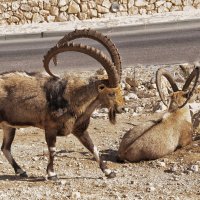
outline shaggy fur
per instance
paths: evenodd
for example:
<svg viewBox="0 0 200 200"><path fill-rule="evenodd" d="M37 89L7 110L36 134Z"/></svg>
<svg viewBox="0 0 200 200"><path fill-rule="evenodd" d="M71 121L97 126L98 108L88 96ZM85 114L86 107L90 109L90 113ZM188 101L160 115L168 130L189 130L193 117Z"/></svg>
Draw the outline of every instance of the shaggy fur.
<svg viewBox="0 0 200 200"><path fill-rule="evenodd" d="M4 154L13 167L16 173L25 176L26 174L14 160L10 152L10 147L14 138L16 128L21 127L33 126L41 128L45 130L45 135L50 153L49 163L47 169L48 175L50 178L56 176L53 169L53 160L55 152L51 149L55 149L56 136L60 136L67 135L71 133L75 135L90 152L94 153L94 146L86 130L87 130L92 112L98 107L106 107L112 111L112 116L109 115L111 123L115 123L115 114L123 104L123 97L122 97L120 88L108 88L109 83L108 80L100 80L85 82L79 79L71 77L58 78L54 78L40 74L32 74L24 72L13 72L0 75L0 127L2 127L4 132L4 139L2 147L2 150ZM99 157L98 163L103 172L107 174L107 167ZM112 173L106 175L111 175Z"/></svg>

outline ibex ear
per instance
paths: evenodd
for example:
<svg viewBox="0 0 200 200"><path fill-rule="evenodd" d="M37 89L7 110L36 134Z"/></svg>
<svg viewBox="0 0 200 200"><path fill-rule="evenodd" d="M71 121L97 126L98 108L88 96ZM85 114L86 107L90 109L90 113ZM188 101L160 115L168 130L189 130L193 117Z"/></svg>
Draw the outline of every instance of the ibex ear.
<svg viewBox="0 0 200 200"><path fill-rule="evenodd" d="M106 87L104 84L100 84L98 87L98 92L102 92Z"/></svg>
<svg viewBox="0 0 200 200"><path fill-rule="evenodd" d="M185 92L184 90L183 97L185 97L186 99L189 98L190 94L190 91L189 90L186 90Z"/></svg>

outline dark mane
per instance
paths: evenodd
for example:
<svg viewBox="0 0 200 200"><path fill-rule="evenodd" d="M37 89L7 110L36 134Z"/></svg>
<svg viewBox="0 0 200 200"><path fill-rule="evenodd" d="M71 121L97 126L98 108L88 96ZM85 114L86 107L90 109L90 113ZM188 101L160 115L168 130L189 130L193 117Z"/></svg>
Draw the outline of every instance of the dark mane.
<svg viewBox="0 0 200 200"><path fill-rule="evenodd" d="M67 84L67 80L63 79L60 79L50 78L46 83L44 86L45 94L46 92L46 97L50 111L57 111L58 109L62 109L68 107L68 101L67 101L63 98L63 94Z"/></svg>

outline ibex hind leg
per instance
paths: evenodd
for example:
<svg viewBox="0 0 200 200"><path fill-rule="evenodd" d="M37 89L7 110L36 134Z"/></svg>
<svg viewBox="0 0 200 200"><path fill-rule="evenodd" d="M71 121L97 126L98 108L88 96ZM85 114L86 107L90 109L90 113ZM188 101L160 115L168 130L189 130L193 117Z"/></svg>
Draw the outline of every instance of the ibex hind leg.
<svg viewBox="0 0 200 200"><path fill-rule="evenodd" d="M13 157L11 153L11 146L15 136L15 133L16 129L14 128L4 126L2 127L3 129L4 134L3 137L3 143L1 149L3 153L8 161L12 166L14 169L15 173L21 177L28 177L25 171L23 170L22 169L16 162Z"/></svg>
<svg viewBox="0 0 200 200"><path fill-rule="evenodd" d="M83 131L85 132L75 132L74 134L85 147L93 154L96 160L99 164L100 168L103 172L108 178L114 178L116 176L115 172L114 172L109 169L108 168L105 161L103 161L103 160L99 154L99 153L96 146L95 147L87 131Z"/></svg>
<svg viewBox="0 0 200 200"><path fill-rule="evenodd" d="M56 146L56 131L54 130L48 130L48 131L46 129L45 133L45 136L48 147L49 153L49 160L47 168L48 180L52 180L54 181L58 180L57 174L55 173L54 168L54 158L56 153L56 149L55 144Z"/></svg>

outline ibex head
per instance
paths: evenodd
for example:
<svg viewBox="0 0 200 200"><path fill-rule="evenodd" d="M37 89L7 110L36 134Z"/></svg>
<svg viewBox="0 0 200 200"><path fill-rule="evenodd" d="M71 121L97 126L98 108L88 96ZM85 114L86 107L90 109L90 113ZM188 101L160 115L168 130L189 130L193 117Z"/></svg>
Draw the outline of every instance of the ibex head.
<svg viewBox="0 0 200 200"><path fill-rule="evenodd" d="M169 95L170 99L169 103L169 107L168 108L169 112L173 112L180 108L185 103L189 97L189 93L191 92L187 91L176 91L178 92L174 92Z"/></svg>
<svg viewBox="0 0 200 200"><path fill-rule="evenodd" d="M121 113L123 109L124 102L124 98L123 98L120 86L115 88L109 88L107 87L103 84L102 84L98 86L99 97L102 106L108 108L109 110L109 119L111 123L115 124L116 120L116 113Z"/></svg>
<svg viewBox="0 0 200 200"><path fill-rule="evenodd" d="M156 76L156 82L159 94L164 104L168 107L170 113L171 112L176 111L176 110L181 108L185 106L190 99L196 86L197 85L200 71L200 67L196 67L188 77L181 91L180 89L179 91L178 87L170 73L165 70L166 69L161 68L157 71ZM163 76L167 79L171 86L173 91L169 96L169 103L166 103L166 101L162 92L161 83L161 77ZM192 88L190 90L189 87L190 86L193 79L194 81Z"/></svg>
<svg viewBox="0 0 200 200"><path fill-rule="evenodd" d="M98 97L100 101L101 106L109 109L109 118L111 123L115 123L115 116L117 112L121 112L124 102L120 86L121 72L122 71L121 67L121 63L120 56L116 47L109 38L96 31L87 29L82 30L76 30L68 34L58 42L58 44L49 51L44 58L44 67L47 73L54 77L59 78L51 72L49 68L49 62L53 57L56 65L56 55L63 52L70 51L74 51L86 54L92 57L100 63L105 69L107 73L108 77L108 84L103 84L103 82L98 85ZM68 42L81 37L93 39L101 43L108 51L110 55L111 59L100 50L93 47L87 45L70 43Z"/></svg>

